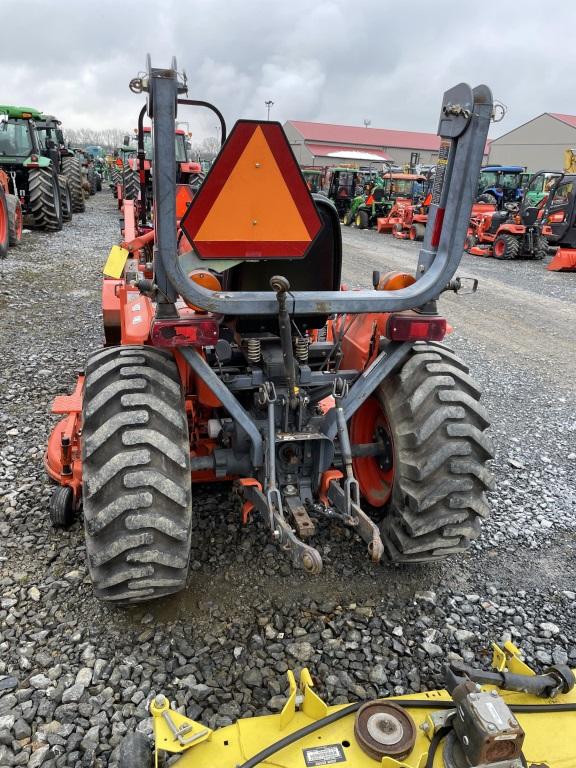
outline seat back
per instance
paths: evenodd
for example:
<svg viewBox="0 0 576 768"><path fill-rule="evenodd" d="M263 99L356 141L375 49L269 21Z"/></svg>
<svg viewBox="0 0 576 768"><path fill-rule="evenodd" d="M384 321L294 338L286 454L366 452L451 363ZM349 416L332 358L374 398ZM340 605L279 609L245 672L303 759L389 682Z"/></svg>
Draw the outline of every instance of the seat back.
<svg viewBox="0 0 576 768"><path fill-rule="evenodd" d="M227 270L224 288L227 291L270 291L270 279L277 274L287 278L293 291L335 291L340 289L342 260L342 245L340 224L337 211L333 203L324 196L314 194L313 197L322 221L322 229L305 257L301 259L271 259L256 261L245 261ZM277 317L242 317L237 319L236 328L241 333L278 332ZM327 316L295 316L294 320L301 331L323 327Z"/></svg>

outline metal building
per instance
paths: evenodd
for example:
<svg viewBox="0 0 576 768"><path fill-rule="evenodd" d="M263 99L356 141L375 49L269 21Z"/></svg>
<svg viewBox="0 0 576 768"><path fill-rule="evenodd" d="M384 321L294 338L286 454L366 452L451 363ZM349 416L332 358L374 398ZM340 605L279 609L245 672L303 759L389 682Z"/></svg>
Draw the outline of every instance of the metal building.
<svg viewBox="0 0 576 768"><path fill-rule="evenodd" d="M289 120L283 126L297 160L303 166L315 166L319 167L332 166L342 163L354 163L360 165L376 164L389 161L401 166L408 165L435 164L441 139L434 133L392 130Z"/></svg>
<svg viewBox="0 0 576 768"><path fill-rule="evenodd" d="M527 166L528 171L536 171L542 169L562 169L564 165L564 150L576 148L576 116L556 113L544 113L537 117L490 142L489 162L494 164Z"/></svg>

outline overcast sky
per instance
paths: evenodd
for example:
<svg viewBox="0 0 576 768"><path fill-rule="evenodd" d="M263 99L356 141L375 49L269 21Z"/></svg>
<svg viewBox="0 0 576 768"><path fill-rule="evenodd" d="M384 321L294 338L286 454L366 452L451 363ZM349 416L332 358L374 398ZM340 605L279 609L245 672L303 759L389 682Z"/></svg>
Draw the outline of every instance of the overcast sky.
<svg viewBox="0 0 576 768"><path fill-rule="evenodd" d="M556 9L541 0L527 0L474 3L469 0L263 0L97 0L0 0L0 102L33 106L58 116L69 127L133 127L143 99L128 92L128 83L144 66L146 52L151 52L154 66L167 66L173 54L189 77L189 97L212 101L222 109L230 125L237 117L260 118L266 115L264 100L273 99L271 118L308 120L360 125L369 118L373 127L435 131L443 91L457 82L486 83L508 108L507 116L491 130L494 137L545 111L576 114L576 49L569 38L576 25L576 2L565 0ZM196 140L214 132L215 120L189 108L178 117L189 122Z"/></svg>

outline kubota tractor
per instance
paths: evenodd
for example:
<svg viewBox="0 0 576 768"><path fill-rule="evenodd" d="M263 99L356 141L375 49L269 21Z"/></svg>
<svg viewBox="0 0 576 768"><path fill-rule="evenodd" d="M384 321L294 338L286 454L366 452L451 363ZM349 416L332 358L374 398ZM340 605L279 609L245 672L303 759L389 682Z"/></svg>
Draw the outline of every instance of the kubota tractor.
<svg viewBox="0 0 576 768"><path fill-rule="evenodd" d="M444 95L439 124L440 162L416 275L393 273L377 279L375 289L341 290L342 241L337 208L324 196L311 196L280 123L238 120L198 193L192 197L178 228L174 125L184 89L174 59L169 69L152 69L131 83L132 90L146 92L153 139L154 231L111 252L104 272L103 315L107 344L90 355L72 396L56 398L52 411L62 416L49 439L44 465L57 486L50 508L54 524L69 524L82 502L89 572L98 597L122 605L166 596L185 587L192 539L192 483L229 480L238 498L244 523L260 514L283 555L312 575L322 570L322 558L315 544L316 520L322 517L351 528L365 543L370 560L408 563L432 561L465 551L480 532L480 520L488 514L485 491L492 481L486 465L493 452L479 390L466 365L442 343L447 328L436 304L443 291L459 288L455 273L460 262L474 191L493 108L489 88L458 84Z"/></svg>
<svg viewBox="0 0 576 768"><path fill-rule="evenodd" d="M22 218L22 208L19 198L15 195L10 193L10 184L8 175L0 166L0 258L6 258L8 247L17 245L21 242L23 225Z"/></svg>
<svg viewBox="0 0 576 768"><path fill-rule="evenodd" d="M67 145L61 126L61 121L52 115L42 114L40 119L35 123L40 139L43 154L51 159L61 177L61 193L63 205L63 217L65 221L71 219L72 213L83 212L85 208L84 192L82 187L83 179L81 164L75 153Z"/></svg>
<svg viewBox="0 0 576 768"><path fill-rule="evenodd" d="M465 250L472 255L489 256L503 260L510 260L520 258L542 260L548 254L548 241L543 230L549 201L549 195L542 197L537 205L533 205L531 192L546 186L555 184L561 174L553 171L540 171L532 176L526 190L526 194L519 207L514 203L506 203L504 210L499 211L490 206L491 210L482 211L478 203L473 210L465 243Z"/></svg>
<svg viewBox="0 0 576 768"><path fill-rule="evenodd" d="M400 207L410 204L424 196L426 178L415 174L397 173L389 173L378 181L371 190L365 201L356 207L354 222L356 227L362 229L378 226L378 232L391 231L398 222L397 213Z"/></svg>
<svg viewBox="0 0 576 768"><path fill-rule="evenodd" d="M38 111L27 107L0 106L0 115L4 116L0 122L0 167L9 175L11 192L20 200L23 213L35 227L52 231L62 230L63 214L58 169L49 157L43 156L38 133L36 129L36 121L40 122L43 118Z"/></svg>

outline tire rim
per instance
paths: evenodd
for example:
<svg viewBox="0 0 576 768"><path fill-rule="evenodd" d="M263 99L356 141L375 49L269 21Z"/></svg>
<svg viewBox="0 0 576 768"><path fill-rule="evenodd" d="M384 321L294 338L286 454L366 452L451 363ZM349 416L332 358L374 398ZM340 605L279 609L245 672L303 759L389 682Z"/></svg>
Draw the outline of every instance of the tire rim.
<svg viewBox="0 0 576 768"><path fill-rule="evenodd" d="M371 396L358 410L352 418L350 426L350 439L352 446L384 440L389 446L389 456L384 457L378 456L362 457L353 459L353 468L363 496L371 506L378 508L383 506L389 499L392 492L394 476L394 453L388 420L381 404L377 398Z"/></svg>
<svg viewBox="0 0 576 768"><path fill-rule="evenodd" d="M411 226L409 232L409 238L411 241L415 241L417 239L417 235L416 228L413 226Z"/></svg>
<svg viewBox="0 0 576 768"><path fill-rule="evenodd" d="M497 258L501 258L505 254L506 250L506 243L502 240L498 240L494 245L494 254Z"/></svg>

